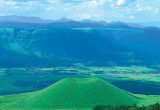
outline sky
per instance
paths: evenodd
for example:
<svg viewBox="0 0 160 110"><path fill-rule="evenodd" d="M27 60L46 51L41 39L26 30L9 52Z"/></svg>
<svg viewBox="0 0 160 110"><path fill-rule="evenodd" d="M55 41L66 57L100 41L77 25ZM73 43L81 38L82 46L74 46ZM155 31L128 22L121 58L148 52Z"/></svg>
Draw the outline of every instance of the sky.
<svg viewBox="0 0 160 110"><path fill-rule="evenodd" d="M0 0L0 16L12 15L23 16L33 16L40 17L44 19L50 19L54 20L59 19L65 17L69 19L80 20L88 19L100 21L105 21L109 22L114 21L137 22L156 21L160 21L160 0Z"/></svg>

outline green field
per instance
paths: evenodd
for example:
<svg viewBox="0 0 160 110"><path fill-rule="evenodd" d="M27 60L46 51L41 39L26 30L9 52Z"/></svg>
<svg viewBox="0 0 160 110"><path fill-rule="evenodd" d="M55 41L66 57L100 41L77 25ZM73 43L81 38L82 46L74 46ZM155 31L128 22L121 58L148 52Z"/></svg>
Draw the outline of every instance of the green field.
<svg viewBox="0 0 160 110"><path fill-rule="evenodd" d="M101 105L105 105L118 106L122 105L123 106L131 106L136 104L136 105L140 106L154 104L160 102L160 96L154 96L136 95L123 90L116 87L110 84L103 80L96 78L67 78L69 79L64 79L44 89L34 92L22 94L5 96L1 96L0 99L0 103L1 109L10 110L25 110L29 109L32 110L36 109L41 110L62 109L91 109L96 106Z"/></svg>
<svg viewBox="0 0 160 110"><path fill-rule="evenodd" d="M101 78L114 85L126 90L134 93L139 94L159 95L160 93L160 87L159 89L160 83L160 74L159 67L154 68L156 67L135 66L130 66L126 67L122 66L98 67L94 66L85 66L81 64L77 64L77 65L69 67L56 67L36 68L0 68L0 93L1 95L14 94L20 93L37 91L37 90L45 88L58 81L65 78L73 78L96 77ZM134 87L132 88L136 90L134 90L128 85L127 84L131 83ZM120 86L116 84L121 84ZM142 90L140 90L136 89L138 88Z"/></svg>

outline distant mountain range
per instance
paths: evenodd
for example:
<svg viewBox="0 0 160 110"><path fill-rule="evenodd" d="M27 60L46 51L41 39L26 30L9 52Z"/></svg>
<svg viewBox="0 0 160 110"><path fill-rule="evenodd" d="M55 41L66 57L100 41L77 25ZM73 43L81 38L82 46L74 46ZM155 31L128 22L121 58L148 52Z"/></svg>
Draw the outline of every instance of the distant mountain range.
<svg viewBox="0 0 160 110"><path fill-rule="evenodd" d="M32 17L20 16L13 15L9 16L0 16L0 22L18 22L23 23L21 22L26 23L49 23L53 21L51 20L44 20L38 17Z"/></svg>
<svg viewBox="0 0 160 110"><path fill-rule="evenodd" d="M26 24L24 23L29 23L33 25L38 24L36 25L49 24L53 24L55 25L56 23L68 23L67 26L69 23L69 27L70 25L74 26L75 25L82 26L86 27L87 25L93 27L107 27L105 26L110 27L110 26L119 27L136 27L141 28L154 26L152 27L160 27L160 22L156 21L158 22L146 22L130 23L126 23L118 21L110 22L108 23L104 21L97 21L86 19L87 20L77 21L70 19L64 18L66 17L56 20L45 20L38 17L34 17L18 16L12 15L10 16L0 16L0 23L2 24L6 24L6 26L9 22L10 25L16 23L17 26L17 23L22 24L20 23ZM62 24L58 24L60 25Z"/></svg>
<svg viewBox="0 0 160 110"><path fill-rule="evenodd" d="M115 22L107 23L100 21L101 22L85 20L87 21L75 21L64 18L56 21L50 22L37 23L33 22L34 17L30 23L26 22L8 21L0 23L0 67L7 67L40 66L47 66L68 65L72 65L76 63L83 63L87 65L156 65L160 63L160 47L159 43L160 39L160 28L154 27L145 27L138 24L131 23ZM35 18L40 21L42 19Z"/></svg>

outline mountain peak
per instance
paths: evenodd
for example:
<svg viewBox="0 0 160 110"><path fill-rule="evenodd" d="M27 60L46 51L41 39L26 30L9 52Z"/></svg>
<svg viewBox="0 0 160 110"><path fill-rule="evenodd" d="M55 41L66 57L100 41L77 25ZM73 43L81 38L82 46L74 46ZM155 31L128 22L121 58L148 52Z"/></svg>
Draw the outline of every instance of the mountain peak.
<svg viewBox="0 0 160 110"><path fill-rule="evenodd" d="M65 17L62 18L55 21L58 22L66 22L75 21L70 19L69 19Z"/></svg>

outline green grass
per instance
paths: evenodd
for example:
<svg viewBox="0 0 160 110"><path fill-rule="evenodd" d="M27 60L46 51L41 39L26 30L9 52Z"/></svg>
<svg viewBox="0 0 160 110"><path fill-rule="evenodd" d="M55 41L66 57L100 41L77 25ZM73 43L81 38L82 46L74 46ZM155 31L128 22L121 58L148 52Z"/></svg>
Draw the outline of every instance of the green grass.
<svg viewBox="0 0 160 110"><path fill-rule="evenodd" d="M140 99L138 104L136 105L141 106L146 106L153 105L157 103L160 103L160 96L156 95L147 95L149 96L145 95L136 95L138 94L134 95L140 98Z"/></svg>
<svg viewBox="0 0 160 110"><path fill-rule="evenodd" d="M81 109L85 110L86 109L90 109L98 105L123 106L129 106L134 105L136 104L140 106L144 105L148 105L160 102L160 95L158 99L157 98L158 96L135 95L128 92L120 89L108 83L103 80L96 78L67 78L69 79L64 79L42 90L30 93L20 94L17 95L3 96L0 97L0 105L2 110L25 110L29 109L32 110L36 109L41 110L41 109L45 110L60 109Z"/></svg>
<svg viewBox="0 0 160 110"><path fill-rule="evenodd" d="M88 78L80 79L76 78L78 79L66 79L62 80L43 90L31 93L9 96L4 96L0 98L1 105L5 108L6 107L13 108L17 107L18 108L43 108L47 109L51 108L62 109L85 108L92 108L97 105L110 105L114 106L123 105L132 105L136 104L138 100L133 96L129 93L118 88L113 86L110 84L102 80L95 78Z"/></svg>
<svg viewBox="0 0 160 110"><path fill-rule="evenodd" d="M0 68L0 93L7 93L5 94L14 93L19 93L29 91L34 91L39 89L41 88L36 88L35 85L39 85L37 86L39 87L44 84L44 85L50 82L58 81L64 78L80 77L93 76L106 79L107 80L111 82L118 81L122 81L126 80L133 81L147 82L156 84L160 82L160 74L154 74L160 71L155 68L151 68L142 66L130 66L126 67L120 66L100 67L98 67L94 66L94 67L82 65L83 64L78 64L74 67L58 67L34 68ZM30 83L27 82L32 82Z"/></svg>

